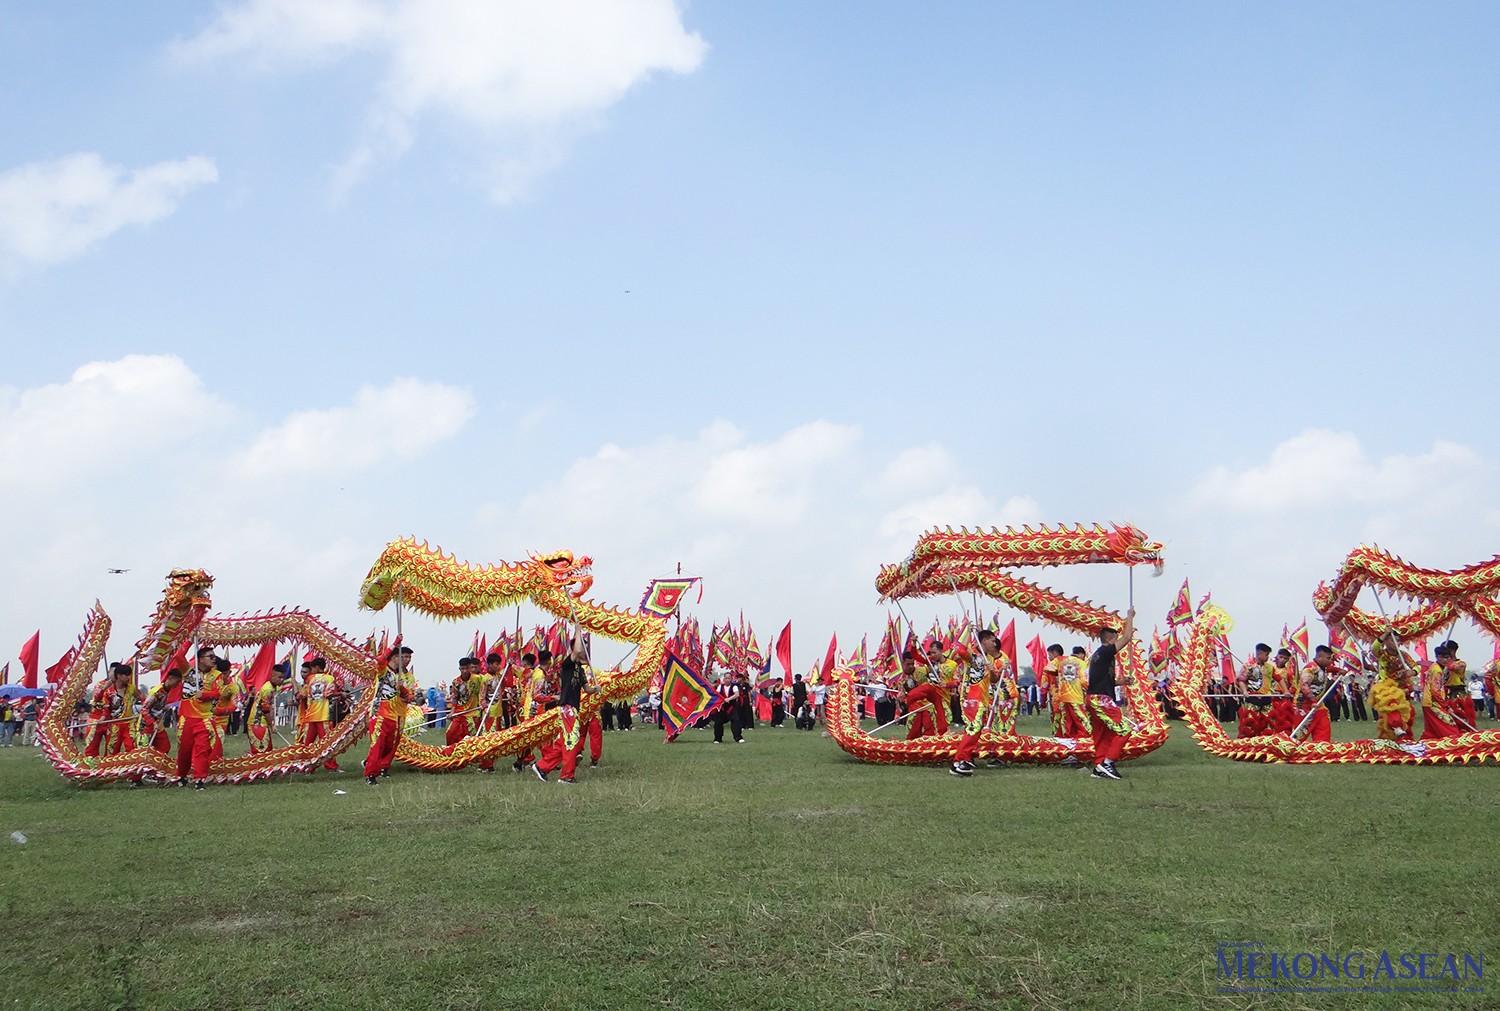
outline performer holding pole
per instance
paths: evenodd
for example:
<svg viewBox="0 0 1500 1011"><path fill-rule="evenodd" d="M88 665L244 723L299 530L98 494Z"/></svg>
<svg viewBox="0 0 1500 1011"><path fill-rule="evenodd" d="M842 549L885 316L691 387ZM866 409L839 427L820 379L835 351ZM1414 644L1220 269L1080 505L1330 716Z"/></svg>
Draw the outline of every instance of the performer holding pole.
<svg viewBox="0 0 1500 1011"><path fill-rule="evenodd" d="M1093 778L1119 780L1123 778L1116 768L1116 762L1123 755L1124 739L1131 730L1117 699L1116 665L1119 641L1129 643L1133 637L1135 612L1132 606L1127 612L1123 628L1102 627L1098 630L1099 646L1089 660L1088 702L1093 734Z"/></svg>

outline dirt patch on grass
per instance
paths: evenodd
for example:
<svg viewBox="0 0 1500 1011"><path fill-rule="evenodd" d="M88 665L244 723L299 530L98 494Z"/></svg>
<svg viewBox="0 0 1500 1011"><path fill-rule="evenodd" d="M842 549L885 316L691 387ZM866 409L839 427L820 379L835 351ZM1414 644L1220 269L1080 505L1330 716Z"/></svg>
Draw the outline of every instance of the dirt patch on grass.
<svg viewBox="0 0 1500 1011"><path fill-rule="evenodd" d="M799 821L809 821L833 818L846 818L859 817L866 813L864 809L856 805L841 807L817 808L790 808L777 812L773 816L793 819Z"/></svg>

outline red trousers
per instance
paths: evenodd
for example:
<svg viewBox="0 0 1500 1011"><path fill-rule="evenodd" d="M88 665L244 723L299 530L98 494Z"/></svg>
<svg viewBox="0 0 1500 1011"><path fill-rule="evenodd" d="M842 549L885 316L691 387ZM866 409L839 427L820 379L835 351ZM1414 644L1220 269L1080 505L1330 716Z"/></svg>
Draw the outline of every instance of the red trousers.
<svg viewBox="0 0 1500 1011"><path fill-rule="evenodd" d="M214 739L218 736L210 722L188 716L181 719L180 724L176 767L178 778L184 778L191 772L194 779L201 780L207 777Z"/></svg>
<svg viewBox="0 0 1500 1011"><path fill-rule="evenodd" d="M965 731L960 740L955 756L955 761L972 763L977 756L981 732L989 708L987 702L982 700L965 698L961 705L961 711L965 724Z"/></svg>
<svg viewBox="0 0 1500 1011"><path fill-rule="evenodd" d="M1078 740L1091 738L1092 733L1085 705L1078 703L1059 703L1053 714L1054 729L1056 737Z"/></svg>
<svg viewBox="0 0 1500 1011"><path fill-rule="evenodd" d="M400 733L396 720L392 719L381 719L377 723L372 739L371 747L364 762L364 775L368 777L377 776L389 769L395 753Z"/></svg>
<svg viewBox="0 0 1500 1011"><path fill-rule="evenodd" d="M535 765L544 773L548 773L561 766L561 779L571 779L575 776L577 760L582 751L583 741L583 726L579 723L576 708L562 705L559 709L559 731L556 737L544 747Z"/></svg>
<svg viewBox="0 0 1500 1011"><path fill-rule="evenodd" d="M1422 706L1423 728L1420 740L1435 740L1456 737L1467 731L1452 720L1450 714L1444 710L1428 706Z"/></svg>
<svg viewBox="0 0 1500 1011"><path fill-rule="evenodd" d="M588 743L591 761L596 764L602 756L602 723L600 718L596 715L584 728L583 734Z"/></svg>
<svg viewBox="0 0 1500 1011"><path fill-rule="evenodd" d="M936 722L936 734L946 734L948 726L948 707L937 687L930 684L921 684L907 692L908 729L907 736L908 740L933 733L934 719ZM927 708L917 712L923 705L929 703Z"/></svg>
<svg viewBox="0 0 1500 1011"><path fill-rule="evenodd" d="M298 744L310 746L327 736L331 736L331 724L327 721L313 721L303 723ZM328 771L339 771L339 766L335 758L331 757L324 762L322 768Z"/></svg>
<svg viewBox="0 0 1500 1011"><path fill-rule="evenodd" d="M1327 743L1331 741L1331 724L1327 708L1320 706L1315 709L1306 729L1304 740ZM1298 723L1308 715L1305 711L1298 711Z"/></svg>
<svg viewBox="0 0 1500 1011"><path fill-rule="evenodd" d="M451 720L447 728L445 743L450 747L456 744L469 735L471 729L470 714L466 713L455 717Z"/></svg>
<svg viewBox="0 0 1500 1011"><path fill-rule="evenodd" d="M1125 727L1123 713L1114 699L1103 695L1089 694L1087 700L1092 720L1093 760L1097 766L1107 760L1116 762L1122 757L1125 743Z"/></svg>

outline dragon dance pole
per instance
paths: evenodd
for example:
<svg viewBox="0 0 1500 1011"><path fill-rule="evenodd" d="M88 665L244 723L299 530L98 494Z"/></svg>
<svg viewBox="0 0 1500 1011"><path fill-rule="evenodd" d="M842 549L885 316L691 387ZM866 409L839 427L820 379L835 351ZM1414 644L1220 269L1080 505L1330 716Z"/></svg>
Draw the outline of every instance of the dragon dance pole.
<svg viewBox="0 0 1500 1011"><path fill-rule="evenodd" d="M909 717L913 717L925 710L933 708L933 703L929 702L925 702L915 709L910 711L894 720L873 729L867 733L872 736L882 730L901 722Z"/></svg>

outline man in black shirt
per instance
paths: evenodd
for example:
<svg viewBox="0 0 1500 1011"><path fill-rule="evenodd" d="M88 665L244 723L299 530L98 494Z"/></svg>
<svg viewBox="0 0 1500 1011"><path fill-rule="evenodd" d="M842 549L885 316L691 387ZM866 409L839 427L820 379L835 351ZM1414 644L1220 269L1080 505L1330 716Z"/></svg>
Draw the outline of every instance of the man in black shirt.
<svg viewBox="0 0 1500 1011"><path fill-rule="evenodd" d="M558 704L559 716L559 731L557 737L545 747L532 768L538 778L545 782L550 772L561 766L560 784L574 784L577 760L582 750L584 726L579 718L582 694L586 691L591 693L599 691L581 643L575 645L572 655L563 660L560 671Z"/></svg>
<svg viewBox="0 0 1500 1011"><path fill-rule="evenodd" d="M1131 729L1117 701L1116 665L1119 642L1129 643L1134 635L1134 608L1127 612L1123 630L1105 626L1098 631L1100 644L1089 660L1087 698L1093 729L1094 778L1118 780L1122 778L1114 765L1123 753L1124 737Z"/></svg>

